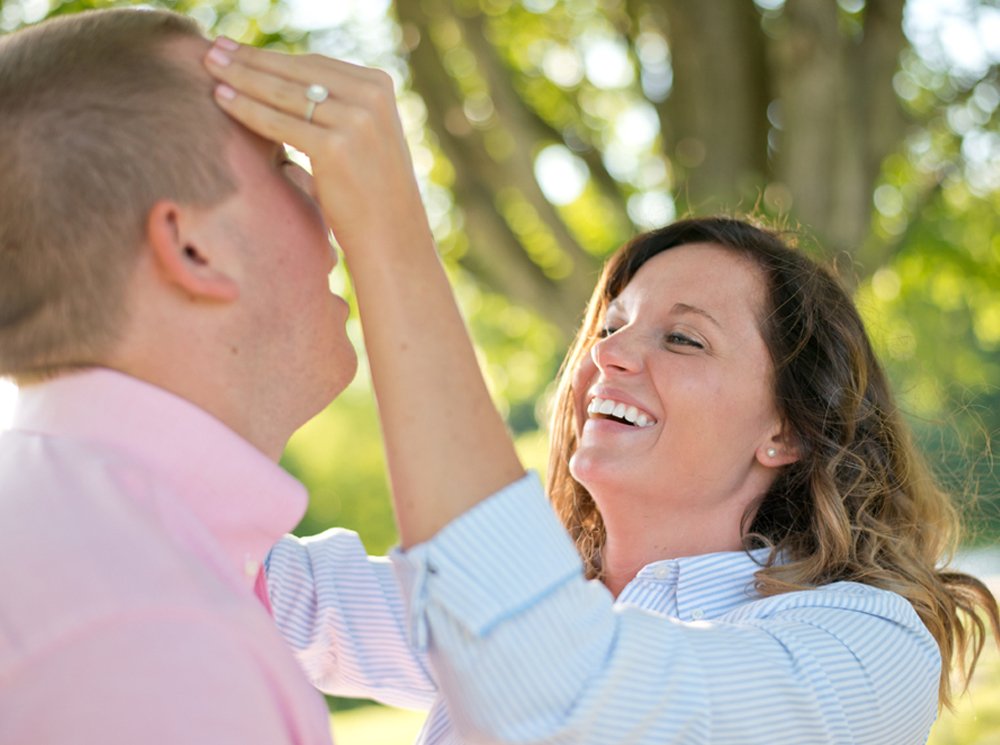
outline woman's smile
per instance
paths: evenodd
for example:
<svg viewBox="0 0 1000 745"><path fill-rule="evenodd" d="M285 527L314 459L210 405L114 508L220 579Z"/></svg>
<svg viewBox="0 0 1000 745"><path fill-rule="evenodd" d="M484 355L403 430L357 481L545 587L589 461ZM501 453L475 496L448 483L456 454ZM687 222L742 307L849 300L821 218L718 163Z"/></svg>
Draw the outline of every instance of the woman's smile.
<svg viewBox="0 0 1000 745"><path fill-rule="evenodd" d="M650 515L659 515L666 524L680 525L685 514L701 525L728 524L735 537L743 510L762 494L770 475L756 463L756 453L780 428L773 401L771 361L758 326L765 295L760 269L736 253L718 245L690 244L670 249L648 260L607 308L602 333L573 375L579 443L569 462L572 475L592 494L610 530L627 525L626 532L643 528Z"/></svg>
<svg viewBox="0 0 1000 745"><path fill-rule="evenodd" d="M593 392L593 397L587 407L587 422L608 421L622 424L629 427L644 428L654 426L657 422L657 418L646 410L640 404L636 404L625 395L617 392L600 390Z"/></svg>

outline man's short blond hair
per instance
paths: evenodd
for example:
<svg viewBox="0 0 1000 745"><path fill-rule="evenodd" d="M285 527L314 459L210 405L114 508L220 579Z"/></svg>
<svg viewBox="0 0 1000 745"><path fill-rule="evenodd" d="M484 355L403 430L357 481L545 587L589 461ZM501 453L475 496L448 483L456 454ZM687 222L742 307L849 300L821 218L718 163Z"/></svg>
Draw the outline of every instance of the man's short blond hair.
<svg viewBox="0 0 1000 745"><path fill-rule="evenodd" d="M211 99L211 83L198 77L196 69L172 58L164 49L172 42L202 35L194 21L175 13L124 9L86 12L50 20L0 39L0 374L25 382L71 368L99 364L114 346L125 324L127 283L141 247L148 213L158 199L173 199L182 204L213 205L236 190L223 153L230 125Z"/></svg>

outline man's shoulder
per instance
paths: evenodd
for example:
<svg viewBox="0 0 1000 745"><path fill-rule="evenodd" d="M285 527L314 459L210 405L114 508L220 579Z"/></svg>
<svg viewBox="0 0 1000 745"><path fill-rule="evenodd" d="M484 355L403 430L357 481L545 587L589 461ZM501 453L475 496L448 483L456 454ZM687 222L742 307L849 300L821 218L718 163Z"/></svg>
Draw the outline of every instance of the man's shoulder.
<svg viewBox="0 0 1000 745"><path fill-rule="evenodd" d="M89 563L119 567L125 555L153 558L166 547L155 508L157 485L154 478L138 464L110 448L73 439L20 432L0 433L0 557L19 562L36 560L39 573L34 579L48 578L47 564L58 566L60 574L72 574ZM2 575L0 584L10 579L9 575Z"/></svg>
<svg viewBox="0 0 1000 745"><path fill-rule="evenodd" d="M0 580L0 670L74 636L85 635L92 629L162 614L227 623L245 614L244 600L206 565L177 543L164 526L160 511L162 486L140 466L112 450L94 444L9 431L0 435L0 565L5 567Z"/></svg>

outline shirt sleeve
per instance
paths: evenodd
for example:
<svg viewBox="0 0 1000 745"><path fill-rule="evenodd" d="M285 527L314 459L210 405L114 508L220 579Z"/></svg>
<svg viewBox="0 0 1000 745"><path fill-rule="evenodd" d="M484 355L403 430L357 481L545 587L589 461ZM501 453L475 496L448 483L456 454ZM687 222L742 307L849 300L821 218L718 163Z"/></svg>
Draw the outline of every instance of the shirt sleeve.
<svg viewBox="0 0 1000 745"><path fill-rule="evenodd" d="M0 677L0 743L104 745L175 745L179 743L212 743L216 745L292 745L296 743L330 743L329 728L304 731L299 726L325 725L323 700L288 700L277 677L254 651L253 642L243 637L243 629L186 610L158 609L154 618L140 612L69 635L57 645Z"/></svg>
<svg viewBox="0 0 1000 745"><path fill-rule="evenodd" d="M414 651L408 643L405 605L398 581L388 558L368 556L356 533L342 529L332 529L306 540L286 535L271 551L265 563L269 594L275 620L311 682L321 690L332 695L371 698L394 707L428 710L437 696L437 686L430 673L425 654Z"/></svg>
<svg viewBox="0 0 1000 745"><path fill-rule="evenodd" d="M629 605L617 605L603 584L585 580L576 552L533 475L496 494L446 527L429 542L392 555L410 605L415 644L427 648L458 733L469 741L495 743L589 744L630 743L750 744L757 743L923 743L936 714L940 659L937 646L909 604L898 595L851 583L753 601L714 621L684 622Z"/></svg>

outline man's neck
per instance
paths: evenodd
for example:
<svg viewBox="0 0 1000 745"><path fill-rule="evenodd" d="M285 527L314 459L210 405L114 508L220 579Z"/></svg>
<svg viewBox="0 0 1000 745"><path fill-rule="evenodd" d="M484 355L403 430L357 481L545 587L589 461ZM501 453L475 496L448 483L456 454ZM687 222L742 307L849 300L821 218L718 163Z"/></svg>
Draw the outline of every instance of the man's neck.
<svg viewBox="0 0 1000 745"><path fill-rule="evenodd" d="M167 360L161 357L133 359L123 355L109 361L105 366L161 388L187 400L220 421L275 462L279 460L286 444L295 427L283 426L281 417L259 414L261 395L247 392L238 377L224 372L203 370L194 360L171 356Z"/></svg>

